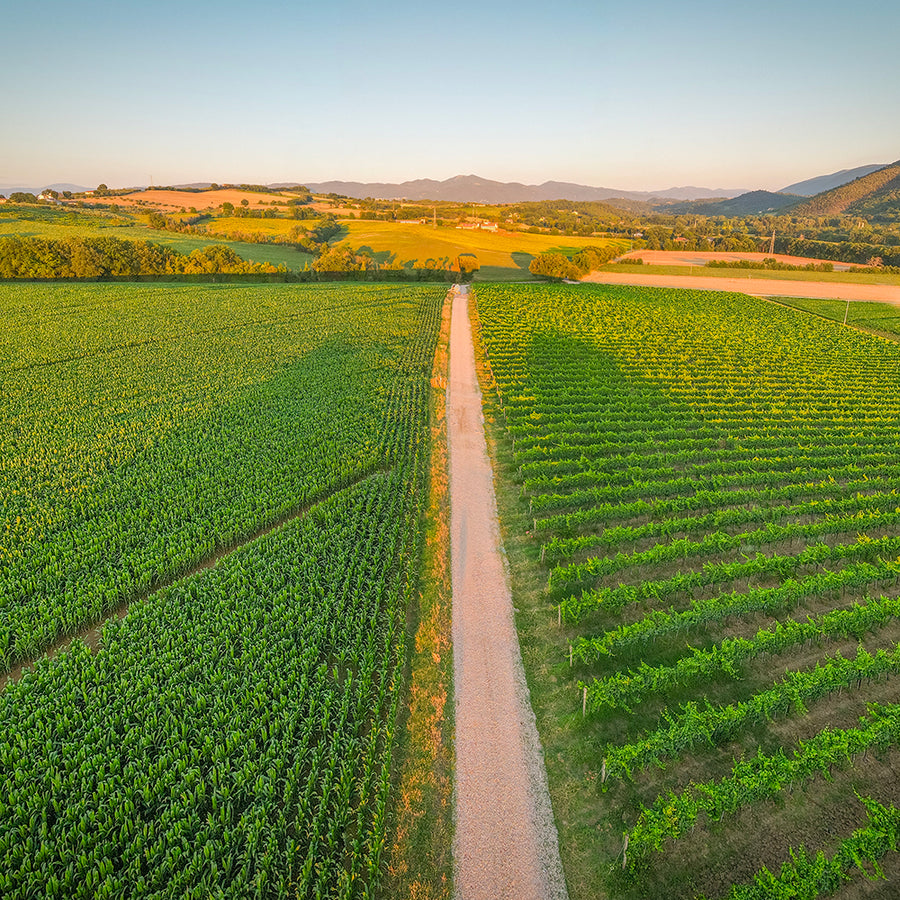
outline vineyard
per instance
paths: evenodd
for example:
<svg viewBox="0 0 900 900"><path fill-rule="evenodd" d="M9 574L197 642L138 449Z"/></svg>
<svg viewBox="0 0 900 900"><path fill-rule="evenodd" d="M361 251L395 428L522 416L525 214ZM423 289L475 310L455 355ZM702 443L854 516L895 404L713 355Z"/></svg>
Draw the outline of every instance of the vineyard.
<svg viewBox="0 0 900 900"><path fill-rule="evenodd" d="M510 499L501 504L518 592L523 648L547 763L571 897L813 898L897 874L900 745L900 488L898 462L900 346L793 309L738 295L639 288L483 285L476 292L489 416L495 411L497 448Z"/></svg>
<svg viewBox="0 0 900 900"><path fill-rule="evenodd" d="M0 671L12 676L0 695L0 892L5 897L368 897L376 894L383 869L394 735L406 656L406 612L415 584L427 454L427 395L444 294L443 286L6 286L0 294L0 364L5 388L0 403ZM87 636L102 623L99 646Z"/></svg>

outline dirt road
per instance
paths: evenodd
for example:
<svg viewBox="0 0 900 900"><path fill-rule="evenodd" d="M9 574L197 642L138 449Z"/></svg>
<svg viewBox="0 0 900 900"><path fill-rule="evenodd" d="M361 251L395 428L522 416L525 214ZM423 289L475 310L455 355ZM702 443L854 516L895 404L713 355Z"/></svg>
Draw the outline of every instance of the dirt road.
<svg viewBox="0 0 900 900"><path fill-rule="evenodd" d="M832 282L794 281L752 278L728 278L695 276L635 274L611 272L592 272L582 280L593 283L620 284L687 289L738 292L756 296L814 298L861 301L874 301L900 306L900 286L890 285L855 284Z"/></svg>
<svg viewBox="0 0 900 900"><path fill-rule="evenodd" d="M456 896L461 900L563 900L567 897L541 750L522 666L506 570L501 553L492 471L486 450L480 392L477 381L465 286L454 296L450 340L450 373L447 402L450 473L452 581L453 593L452 633L454 654L456 781L456 833L454 849Z"/></svg>

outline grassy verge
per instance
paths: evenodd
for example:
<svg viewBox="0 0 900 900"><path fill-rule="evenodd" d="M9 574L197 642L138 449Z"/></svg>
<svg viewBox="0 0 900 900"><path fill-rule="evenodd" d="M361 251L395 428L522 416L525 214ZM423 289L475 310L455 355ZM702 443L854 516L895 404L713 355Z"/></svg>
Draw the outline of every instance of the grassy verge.
<svg viewBox="0 0 900 900"><path fill-rule="evenodd" d="M430 416L431 455L426 537L423 548L422 579L409 674L410 688L400 752L400 764L393 817L394 830L384 894L388 897L421 900L448 900L452 895L453 783L451 609L449 480L446 417L446 393L449 347L450 301L445 302L431 383Z"/></svg>

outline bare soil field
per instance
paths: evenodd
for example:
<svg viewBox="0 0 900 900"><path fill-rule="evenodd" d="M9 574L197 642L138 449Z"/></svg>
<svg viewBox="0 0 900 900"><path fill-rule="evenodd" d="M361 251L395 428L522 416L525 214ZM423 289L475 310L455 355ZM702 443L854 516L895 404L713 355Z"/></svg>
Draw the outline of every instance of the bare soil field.
<svg viewBox="0 0 900 900"><path fill-rule="evenodd" d="M641 259L649 265L690 266L701 266L710 261L725 262L753 261L758 263L768 258L773 258L782 263L799 266L832 262L835 271L848 271L851 263L778 254L743 252L666 251L646 250L635 250L623 255L620 259Z"/></svg>
<svg viewBox="0 0 900 900"><path fill-rule="evenodd" d="M196 192L171 190L152 190L138 191L126 195L106 197L95 197L96 202L127 206L142 205L165 211L170 211L193 207L200 209L215 208L227 201L238 207L246 198L249 207L268 207L274 199L284 205L290 197L277 193L265 194L235 189Z"/></svg>
<svg viewBox="0 0 900 900"><path fill-rule="evenodd" d="M608 272L593 272L583 278L585 282L673 288L693 290L706 290L744 293L754 296L812 298L877 302L900 306L900 286L851 283L804 281L790 281L777 279L708 277L688 275L683 276L639 274Z"/></svg>

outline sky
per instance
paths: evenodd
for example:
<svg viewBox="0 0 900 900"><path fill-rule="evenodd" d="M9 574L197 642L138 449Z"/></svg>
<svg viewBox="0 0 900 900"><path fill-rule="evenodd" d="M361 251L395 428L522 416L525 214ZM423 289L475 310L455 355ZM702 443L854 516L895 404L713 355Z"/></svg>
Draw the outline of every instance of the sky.
<svg viewBox="0 0 900 900"><path fill-rule="evenodd" d="M0 4L3 39L0 69L0 188L67 182L93 187L216 181L220 183L320 182L326 180L395 181L473 174L496 180L538 183L552 179L636 191L685 185L774 190L818 174L900 159L900 5L894 0L871 0L862 6L830 0L652 0L639 4L598 0L443 2L333 0L323 3L215 0L34 0L13 4Z"/></svg>

